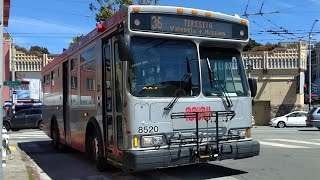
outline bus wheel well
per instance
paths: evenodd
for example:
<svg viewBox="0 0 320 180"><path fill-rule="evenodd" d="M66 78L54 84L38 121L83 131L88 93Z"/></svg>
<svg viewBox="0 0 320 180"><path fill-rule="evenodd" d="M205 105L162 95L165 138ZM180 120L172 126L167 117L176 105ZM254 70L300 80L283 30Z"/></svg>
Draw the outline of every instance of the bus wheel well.
<svg viewBox="0 0 320 180"><path fill-rule="evenodd" d="M86 138L85 136L86 140L85 138L86 142L86 152L87 150L87 141L91 136L96 134L101 142L99 143L102 143L102 138L101 134L99 130L100 130L98 123L97 124L96 120L92 119L90 119L87 125L86 130Z"/></svg>
<svg viewBox="0 0 320 180"><path fill-rule="evenodd" d="M85 149L86 154L89 159L96 164L96 166L99 171L103 171L105 169L104 150L103 142L100 130L98 123L94 120L91 121L89 120L86 130Z"/></svg>

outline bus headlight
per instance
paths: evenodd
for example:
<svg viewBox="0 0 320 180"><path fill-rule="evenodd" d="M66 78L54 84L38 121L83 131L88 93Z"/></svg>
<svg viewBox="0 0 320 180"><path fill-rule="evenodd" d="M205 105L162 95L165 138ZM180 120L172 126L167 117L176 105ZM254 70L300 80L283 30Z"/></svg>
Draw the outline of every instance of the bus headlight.
<svg viewBox="0 0 320 180"><path fill-rule="evenodd" d="M251 136L251 129L249 128L247 129L233 129L229 130L229 135L234 136L239 136L241 138L250 138Z"/></svg>
<svg viewBox="0 0 320 180"><path fill-rule="evenodd" d="M164 140L163 135L156 135L152 136L142 136L141 139L141 146L144 147L159 146L163 145L164 144Z"/></svg>

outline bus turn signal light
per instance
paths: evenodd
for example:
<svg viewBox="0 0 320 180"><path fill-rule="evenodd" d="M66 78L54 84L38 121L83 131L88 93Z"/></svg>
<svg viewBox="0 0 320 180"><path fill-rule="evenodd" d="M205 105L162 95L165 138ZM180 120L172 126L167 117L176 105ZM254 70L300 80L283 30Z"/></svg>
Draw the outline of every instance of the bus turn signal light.
<svg viewBox="0 0 320 180"><path fill-rule="evenodd" d="M249 138L251 137L251 129L249 128L248 127L246 135L248 139Z"/></svg>
<svg viewBox="0 0 320 180"><path fill-rule="evenodd" d="M138 146L138 137L134 137L133 140L133 144L134 148L137 148Z"/></svg>

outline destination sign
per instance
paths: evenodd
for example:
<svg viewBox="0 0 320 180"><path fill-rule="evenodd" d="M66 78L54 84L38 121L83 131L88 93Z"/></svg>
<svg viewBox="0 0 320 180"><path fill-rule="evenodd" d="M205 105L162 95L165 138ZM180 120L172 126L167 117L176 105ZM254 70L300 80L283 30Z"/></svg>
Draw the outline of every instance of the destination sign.
<svg viewBox="0 0 320 180"><path fill-rule="evenodd" d="M149 31L153 32L175 34L215 38L229 39L246 40L248 39L248 29L247 25L241 24L209 18L203 17L188 16L184 15L161 14L139 13L131 13L131 29L137 31Z"/></svg>

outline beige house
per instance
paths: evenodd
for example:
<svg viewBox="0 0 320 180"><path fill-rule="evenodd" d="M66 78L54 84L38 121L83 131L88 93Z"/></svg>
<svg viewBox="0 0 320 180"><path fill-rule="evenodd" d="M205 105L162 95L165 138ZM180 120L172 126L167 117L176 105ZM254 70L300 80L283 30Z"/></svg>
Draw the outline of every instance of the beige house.
<svg viewBox="0 0 320 180"><path fill-rule="evenodd" d="M28 84L23 84L19 86L15 86L12 90L14 90L16 94L11 98L15 101L21 99L31 99L38 100L42 99L41 74L42 67L52 61L58 55L46 54L42 54L38 52L34 51L29 51L24 48L17 46L11 46L15 48L10 48L10 53L9 64L11 75L13 81L19 81L28 82Z"/></svg>
<svg viewBox="0 0 320 180"><path fill-rule="evenodd" d="M41 72L43 66L44 66L50 62L56 57L59 55L47 54L42 54L38 52L34 51L29 51L24 48L17 46L15 46L14 53L14 61L11 60L13 59L10 59L10 70L11 72L13 67L12 64L13 61L14 63L14 70L17 72L21 71L26 72L24 71L33 72Z"/></svg>
<svg viewBox="0 0 320 180"><path fill-rule="evenodd" d="M254 98L255 102L253 108L253 114L257 125L268 125L270 118L283 115L295 110L304 110L304 92L303 88L305 77L305 72L307 69L307 48L305 42L295 42L297 43L286 44L286 47L280 47L276 48L271 51L247 52L243 52L243 57L245 66L252 65L253 69L251 72L251 76L257 79L258 87L257 96Z"/></svg>

